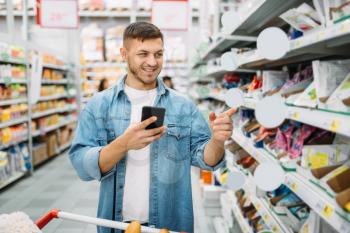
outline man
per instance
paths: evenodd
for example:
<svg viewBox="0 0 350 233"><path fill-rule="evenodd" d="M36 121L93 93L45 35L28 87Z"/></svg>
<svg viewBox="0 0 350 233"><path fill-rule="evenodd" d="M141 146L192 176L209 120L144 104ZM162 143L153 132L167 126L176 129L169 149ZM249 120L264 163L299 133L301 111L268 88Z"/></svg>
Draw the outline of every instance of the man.
<svg viewBox="0 0 350 233"><path fill-rule="evenodd" d="M169 76L163 76L162 81L163 79L163 82L168 88L173 89L174 89L173 82L172 83L172 78Z"/></svg>
<svg viewBox="0 0 350 233"><path fill-rule="evenodd" d="M139 22L130 25L125 29L121 51L123 58L128 63L128 74L115 87L94 95L80 115L76 135L69 153L70 159L80 178L86 181L95 179L100 181L100 192L98 212L98 217L112 220L129 222L136 220L146 225L158 228L165 228L175 231L193 232L193 216L190 171L191 165L197 166L203 169L212 170L224 165L224 142L232 135L232 123L231 118L235 110L231 109L217 116L213 113L210 114L210 128L194 104L186 98L167 88L161 80L157 78L162 68L163 60L163 35L157 27L149 23ZM150 105L166 108L164 126L150 130L144 129L155 120L154 116L140 123L142 106ZM98 227L98 233L120 232L106 228Z"/></svg>

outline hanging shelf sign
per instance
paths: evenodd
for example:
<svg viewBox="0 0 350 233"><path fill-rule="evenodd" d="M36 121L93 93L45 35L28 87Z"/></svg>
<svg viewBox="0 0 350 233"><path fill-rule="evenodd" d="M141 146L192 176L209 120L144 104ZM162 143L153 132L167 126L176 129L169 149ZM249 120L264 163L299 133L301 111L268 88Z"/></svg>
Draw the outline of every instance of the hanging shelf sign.
<svg viewBox="0 0 350 233"><path fill-rule="evenodd" d="M154 24L162 30L166 30L185 31L188 29L189 9L188 0L153 0L152 5L152 23Z"/></svg>
<svg viewBox="0 0 350 233"><path fill-rule="evenodd" d="M69 29L77 29L79 25L78 4L78 0L37 0L37 14L36 21L39 26L46 28Z"/></svg>

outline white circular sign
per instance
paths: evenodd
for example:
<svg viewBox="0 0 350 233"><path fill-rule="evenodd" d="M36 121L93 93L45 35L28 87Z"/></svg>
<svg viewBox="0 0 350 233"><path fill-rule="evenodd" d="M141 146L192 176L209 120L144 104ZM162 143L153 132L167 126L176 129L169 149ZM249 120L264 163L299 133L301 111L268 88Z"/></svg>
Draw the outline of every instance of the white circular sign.
<svg viewBox="0 0 350 233"><path fill-rule="evenodd" d="M227 11L222 15L221 20L222 26L227 29L231 29L235 27L239 22L239 15L235 12L237 11Z"/></svg>
<svg viewBox="0 0 350 233"><path fill-rule="evenodd" d="M283 170L279 165L272 163L264 162L257 166L257 167L254 173L254 181L258 188L264 191L272 191L276 189L285 182L285 174Z"/></svg>
<svg viewBox="0 0 350 233"><path fill-rule="evenodd" d="M236 63L233 52L227 52L223 54L222 55L220 59L221 61L221 66L224 70L229 71L233 71L237 69L238 67L238 65Z"/></svg>
<svg viewBox="0 0 350 233"><path fill-rule="evenodd" d="M243 188L244 185L246 181L246 178L244 174L240 172L236 171L232 172L229 172L228 174L227 181L226 185L228 189L230 189L234 191L236 191Z"/></svg>
<svg viewBox="0 0 350 233"><path fill-rule="evenodd" d="M227 106L231 107L232 108L238 108L244 105L244 96L242 91L238 88L230 88L225 94L224 98Z"/></svg>
<svg viewBox="0 0 350 233"><path fill-rule="evenodd" d="M282 58L290 49L290 45L289 40L285 32L279 28L275 27L271 27L263 30L259 35L257 39L257 50L259 55L269 60L274 60Z"/></svg>
<svg viewBox="0 0 350 233"><path fill-rule="evenodd" d="M284 122L288 115L288 111L287 107L284 103L282 97L278 95L273 95L275 96L268 96L264 98L256 104L255 113L256 118L259 123L266 128L275 128L279 126Z"/></svg>

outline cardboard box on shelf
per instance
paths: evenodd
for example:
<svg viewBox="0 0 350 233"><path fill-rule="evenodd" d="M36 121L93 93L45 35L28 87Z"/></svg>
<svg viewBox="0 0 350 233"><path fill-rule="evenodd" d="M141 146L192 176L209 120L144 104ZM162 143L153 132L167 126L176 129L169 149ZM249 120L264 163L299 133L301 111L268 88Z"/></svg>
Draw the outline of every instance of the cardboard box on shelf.
<svg viewBox="0 0 350 233"><path fill-rule="evenodd" d="M46 152L48 157L51 157L57 154L58 148L58 139L57 141L58 136L57 133L53 133L45 135L42 139L43 142L46 143L47 147L47 151Z"/></svg>
<svg viewBox="0 0 350 233"><path fill-rule="evenodd" d="M69 141L70 131L68 127L65 128L60 131L59 141L58 139L58 141L60 146L64 145L65 144Z"/></svg>
<svg viewBox="0 0 350 233"><path fill-rule="evenodd" d="M33 146L33 164L36 165L44 161L48 158L47 153L47 144L45 143L41 143Z"/></svg>

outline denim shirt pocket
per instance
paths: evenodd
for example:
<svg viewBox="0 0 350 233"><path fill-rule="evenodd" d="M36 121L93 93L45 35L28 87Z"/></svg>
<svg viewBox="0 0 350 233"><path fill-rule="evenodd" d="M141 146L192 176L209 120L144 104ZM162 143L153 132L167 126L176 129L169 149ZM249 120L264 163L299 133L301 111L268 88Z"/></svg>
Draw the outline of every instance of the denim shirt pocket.
<svg viewBox="0 0 350 233"><path fill-rule="evenodd" d="M103 118L101 118L97 120L97 129L98 127L97 135L97 139L99 146L104 146L108 144L115 139L115 133L112 127L108 127L108 123L110 122Z"/></svg>
<svg viewBox="0 0 350 233"><path fill-rule="evenodd" d="M190 127L188 126L182 126L174 124L168 124L167 129L166 142L167 146L167 150L165 154L167 158L176 162L185 160L189 158L190 150Z"/></svg>

